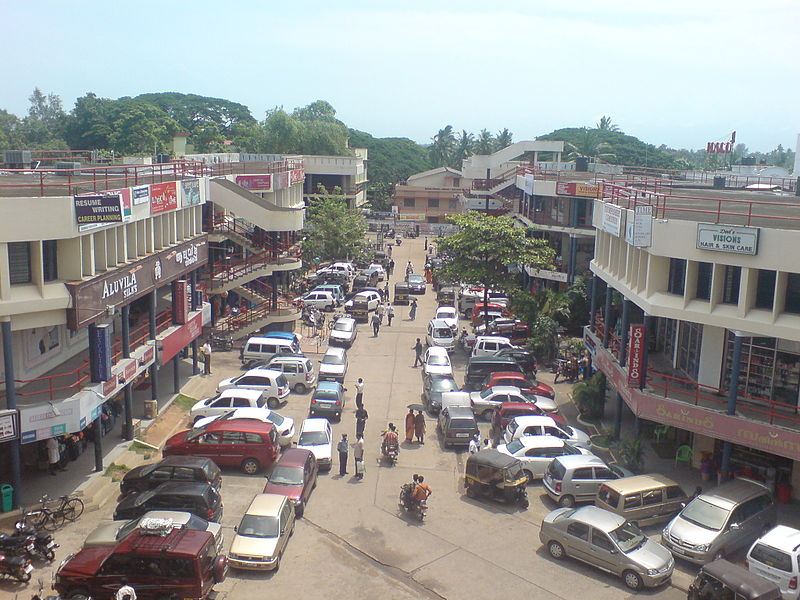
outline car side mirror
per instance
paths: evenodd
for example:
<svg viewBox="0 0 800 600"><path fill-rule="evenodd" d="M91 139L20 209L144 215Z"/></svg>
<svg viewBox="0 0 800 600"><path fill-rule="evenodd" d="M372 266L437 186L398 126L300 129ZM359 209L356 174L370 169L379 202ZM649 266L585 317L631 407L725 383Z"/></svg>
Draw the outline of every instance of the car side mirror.
<svg viewBox="0 0 800 600"><path fill-rule="evenodd" d="M687 504L686 502L681 502L680 504L681 508L685 508Z"/></svg>
<svg viewBox="0 0 800 600"><path fill-rule="evenodd" d="M618 552L619 551L615 549L611 549L613 550L610 550L610 554L617 554Z"/></svg>
<svg viewBox="0 0 800 600"><path fill-rule="evenodd" d="M234 526L234 532L237 533L238 533L238 526Z"/></svg>
<svg viewBox="0 0 800 600"><path fill-rule="evenodd" d="M735 530L739 530L741 527L742 526L738 523L731 523L729 529L733 531Z"/></svg>

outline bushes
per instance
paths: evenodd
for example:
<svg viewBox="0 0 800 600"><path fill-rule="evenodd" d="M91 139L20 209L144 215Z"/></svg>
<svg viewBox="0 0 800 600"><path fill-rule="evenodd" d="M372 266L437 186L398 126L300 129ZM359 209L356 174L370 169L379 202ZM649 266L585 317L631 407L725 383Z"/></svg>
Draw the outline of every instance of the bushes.
<svg viewBox="0 0 800 600"><path fill-rule="evenodd" d="M603 416L606 397L606 389L607 383L605 375L601 371L597 371L589 380L577 383L573 389L573 399L582 417L589 419L599 419Z"/></svg>

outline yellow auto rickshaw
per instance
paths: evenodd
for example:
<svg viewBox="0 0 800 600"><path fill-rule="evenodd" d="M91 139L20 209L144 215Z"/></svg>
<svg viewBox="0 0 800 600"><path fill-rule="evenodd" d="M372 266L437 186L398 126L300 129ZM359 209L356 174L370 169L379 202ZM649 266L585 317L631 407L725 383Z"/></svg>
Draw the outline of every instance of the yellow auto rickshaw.
<svg viewBox="0 0 800 600"><path fill-rule="evenodd" d="M466 463L464 484L467 496L473 498L486 497L509 503L517 503L524 509L528 507L529 503L527 496L528 479L523 470L521 462L517 459L493 449L485 449L469 456Z"/></svg>

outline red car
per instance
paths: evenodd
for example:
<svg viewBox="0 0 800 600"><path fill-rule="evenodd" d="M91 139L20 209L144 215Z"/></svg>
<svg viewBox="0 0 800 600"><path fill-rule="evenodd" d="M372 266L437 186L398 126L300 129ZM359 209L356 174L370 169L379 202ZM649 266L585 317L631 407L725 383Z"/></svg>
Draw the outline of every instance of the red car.
<svg viewBox="0 0 800 600"><path fill-rule="evenodd" d="M482 302L477 302L473 308L471 317L472 325L474 326L483 322L483 320L486 304ZM489 302L488 305L488 309L490 313L498 313L502 317L511 317L511 313L503 306L495 303Z"/></svg>
<svg viewBox="0 0 800 600"><path fill-rule="evenodd" d="M312 491L316 485L318 470L317 462L313 453L307 449L291 448L284 451L280 458L275 464L262 493L268 493L286 496L291 501L295 508L296 517L302 517L304 509Z"/></svg>
<svg viewBox="0 0 800 600"><path fill-rule="evenodd" d="M482 385L481 390L497 386L511 386L519 388L525 393L543 396L552 399L556 397L552 387L536 380L531 381L522 374L514 372L496 372L487 376Z"/></svg>

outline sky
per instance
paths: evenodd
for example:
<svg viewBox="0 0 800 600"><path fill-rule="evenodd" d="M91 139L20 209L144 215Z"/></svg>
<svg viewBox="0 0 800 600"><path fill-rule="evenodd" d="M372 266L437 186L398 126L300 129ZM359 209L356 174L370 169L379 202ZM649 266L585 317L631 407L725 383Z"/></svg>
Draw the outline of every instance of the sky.
<svg viewBox="0 0 800 600"><path fill-rule="evenodd" d="M323 98L332 104L342 122L378 137L408 137L424 144L445 124L472 132L508 128L517 140L531 139L562 127L593 126L606 115L625 132L653 144L677 148L704 148L707 141L727 141L732 130L751 151L768 151L780 144L794 149L799 131L800 70L798 58L799 0L604 0L404 1L362 0L270 2L183 0L120 2L91 0L18 2L0 1L0 108L24 116L33 87L61 96L66 111L87 91L108 99L169 90L224 98L247 105L259 121L269 109L280 105L289 110Z"/></svg>

